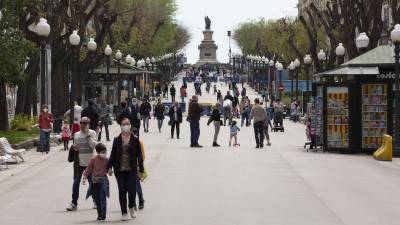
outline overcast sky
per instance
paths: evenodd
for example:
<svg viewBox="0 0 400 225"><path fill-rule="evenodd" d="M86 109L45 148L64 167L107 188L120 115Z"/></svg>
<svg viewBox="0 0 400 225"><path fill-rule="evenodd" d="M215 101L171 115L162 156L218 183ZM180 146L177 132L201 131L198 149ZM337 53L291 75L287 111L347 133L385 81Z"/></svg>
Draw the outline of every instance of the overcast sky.
<svg viewBox="0 0 400 225"><path fill-rule="evenodd" d="M196 63L199 57L199 53L198 46L203 38L202 32L205 28L204 16L209 16L212 21L211 28L214 32L214 39L218 47L217 57L220 62L227 62L229 58L229 40L227 36L227 30L233 30L236 26L242 22L250 21L258 18L275 19L287 16L297 16L297 10L296 5L299 0L246 0L242 1L236 0L176 0L179 8L176 18L180 24L182 24L189 28L192 38L190 43L185 50L188 59L188 63ZM238 49L232 40L232 53L239 53Z"/></svg>

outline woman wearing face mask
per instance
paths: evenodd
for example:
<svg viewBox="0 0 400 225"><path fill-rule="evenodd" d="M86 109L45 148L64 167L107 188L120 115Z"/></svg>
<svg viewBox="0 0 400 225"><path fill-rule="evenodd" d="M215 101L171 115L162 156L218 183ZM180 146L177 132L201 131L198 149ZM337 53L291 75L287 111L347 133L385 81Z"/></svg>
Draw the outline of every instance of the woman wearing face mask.
<svg viewBox="0 0 400 225"><path fill-rule="evenodd" d="M47 105L43 105L41 114L40 114L38 119L38 123L40 130L40 143L42 155L45 151L47 155L49 152L49 143L50 135L54 121L53 115L48 111L48 107Z"/></svg>
<svg viewBox="0 0 400 225"><path fill-rule="evenodd" d="M135 218L136 214L134 208L135 204L136 184L137 177L141 177L144 171L143 158L139 139L132 134L130 122L128 118L122 118L121 123L121 134L117 137L114 140L108 166L109 174L113 174L111 168L114 169L119 191L119 199L122 215L122 221L128 220L127 211L127 193L128 195L128 205L131 218ZM140 171L136 171L138 167Z"/></svg>

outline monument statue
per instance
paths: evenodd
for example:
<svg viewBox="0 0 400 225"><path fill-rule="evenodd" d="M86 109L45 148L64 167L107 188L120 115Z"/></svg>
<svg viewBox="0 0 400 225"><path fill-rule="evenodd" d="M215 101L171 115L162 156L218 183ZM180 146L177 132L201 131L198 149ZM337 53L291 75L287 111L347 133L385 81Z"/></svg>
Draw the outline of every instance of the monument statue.
<svg viewBox="0 0 400 225"><path fill-rule="evenodd" d="M211 28L211 21L209 17L207 15L205 18L206 30L210 30Z"/></svg>
<svg viewBox="0 0 400 225"><path fill-rule="evenodd" d="M213 33L214 33L211 29L211 19L207 16L203 19L205 19L205 29L203 32L204 37L201 43L198 47L200 51L199 59L197 63L196 62L196 66L201 66L205 64L214 65L219 63L217 59L217 51L218 47L213 39Z"/></svg>

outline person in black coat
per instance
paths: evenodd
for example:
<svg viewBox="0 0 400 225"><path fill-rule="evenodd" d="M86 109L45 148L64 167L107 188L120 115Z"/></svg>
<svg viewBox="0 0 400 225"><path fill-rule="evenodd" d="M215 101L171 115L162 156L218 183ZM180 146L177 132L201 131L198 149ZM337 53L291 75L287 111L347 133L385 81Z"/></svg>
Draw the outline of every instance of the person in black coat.
<svg viewBox="0 0 400 225"><path fill-rule="evenodd" d="M90 120L89 129L94 130L96 130L97 127L99 122L99 115L96 109L95 108L94 103L92 100L88 100L88 106L83 110L81 114L81 118L84 117L88 117Z"/></svg>
<svg viewBox="0 0 400 225"><path fill-rule="evenodd" d="M175 86L174 88L174 84L173 83L170 89L170 93L172 101L173 103L175 101L176 91Z"/></svg>
<svg viewBox="0 0 400 225"><path fill-rule="evenodd" d="M136 215L134 208L135 207L136 187L137 179L142 177L144 172L144 166L141 145L138 137L134 136L131 130L132 129L129 118L122 117L120 122L121 124L121 134L117 137L114 140L111 153L108 164L108 172L110 176L113 173L112 168L114 169L115 176L117 181L119 193L119 199L123 220L127 220L127 193L128 195L128 205L131 217L135 219Z"/></svg>
<svg viewBox="0 0 400 225"><path fill-rule="evenodd" d="M179 106L179 104L178 102L174 102L174 106L169 109L169 113L168 114L170 118L169 124L171 127L171 137L173 140L174 136L174 131L176 127L176 131L177 139L179 139L180 131L180 123L182 123L182 112Z"/></svg>
<svg viewBox="0 0 400 225"><path fill-rule="evenodd" d="M140 114L143 120L144 132L149 132L149 124L151 108L152 108L149 102L148 103L148 99L144 99L144 102L141 104L140 109Z"/></svg>
<svg viewBox="0 0 400 225"><path fill-rule="evenodd" d="M220 146L217 142L218 137L220 129L221 124L223 123L221 119L221 115L219 110L220 106L220 104L221 103L217 102L214 107L212 111L212 113L208 121L207 125L211 124L213 122L215 130L214 135L213 143L213 147L220 147Z"/></svg>
<svg viewBox="0 0 400 225"><path fill-rule="evenodd" d="M154 108L154 118L157 119L159 132L161 133L161 129L163 124L164 117L165 118L164 114L165 110L165 106L162 104L161 99L158 99L157 104Z"/></svg>

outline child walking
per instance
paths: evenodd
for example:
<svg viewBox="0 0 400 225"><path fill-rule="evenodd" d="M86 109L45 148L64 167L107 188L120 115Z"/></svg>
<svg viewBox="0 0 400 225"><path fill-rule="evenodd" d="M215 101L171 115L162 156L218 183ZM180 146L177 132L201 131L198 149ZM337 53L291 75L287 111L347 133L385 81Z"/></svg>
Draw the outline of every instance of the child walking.
<svg viewBox="0 0 400 225"><path fill-rule="evenodd" d="M237 126L237 122L233 120L230 127L230 137L229 146L231 146L232 137L233 139L234 137L234 142L233 146L239 146L241 145L237 143L237 135L238 131L240 131L239 127Z"/></svg>
<svg viewBox="0 0 400 225"><path fill-rule="evenodd" d="M310 143L305 143L307 144L305 145L310 144L310 149L312 149L316 148L316 143L314 130L313 130L312 126L311 122L312 124L311 118L308 118L306 126L307 126L306 128L306 132L307 138L309 142Z"/></svg>
<svg viewBox="0 0 400 225"><path fill-rule="evenodd" d="M64 146L64 151L70 150L69 149L69 143L71 135L71 133L69 125L67 120L64 120L61 132L61 138L63 142Z"/></svg>
<svg viewBox="0 0 400 225"><path fill-rule="evenodd" d="M97 155L92 158L89 162L88 166L82 175L84 175L83 180L83 185L85 185L87 179L90 175L92 177L93 187L92 185L94 198L96 202L98 216L97 219L98 222L105 221L106 217L107 199L109 196L109 182L107 176L107 171L108 173L107 166L108 162L106 146L102 143L98 143L95 148Z"/></svg>

